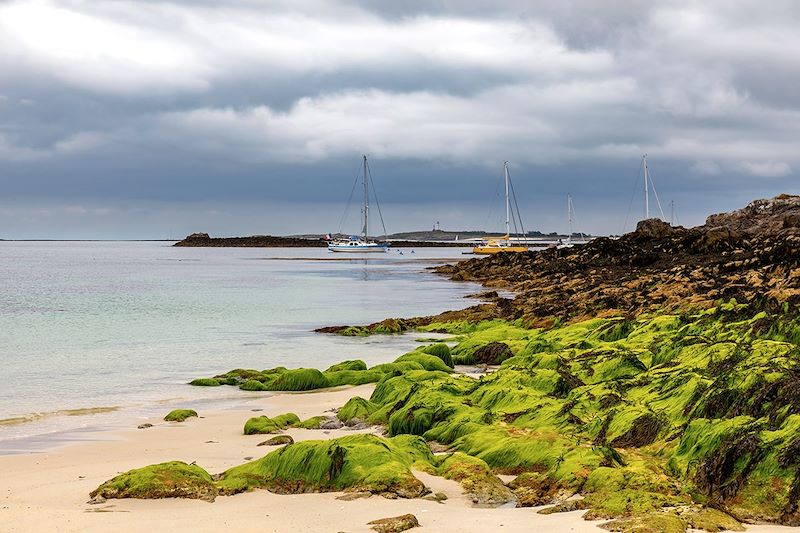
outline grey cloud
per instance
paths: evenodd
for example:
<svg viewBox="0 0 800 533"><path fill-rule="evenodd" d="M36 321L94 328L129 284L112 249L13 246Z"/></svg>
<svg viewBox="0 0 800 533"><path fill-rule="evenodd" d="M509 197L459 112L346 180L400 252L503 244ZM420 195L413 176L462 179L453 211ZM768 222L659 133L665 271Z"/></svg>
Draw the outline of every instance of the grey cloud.
<svg viewBox="0 0 800 533"><path fill-rule="evenodd" d="M98 215L93 210L140 200L154 209L218 200L221 212L252 198L290 203L329 201L349 185L351 161L368 151L382 170L387 206L433 205L462 224L479 224L472 201L482 196L501 159L511 159L537 224L557 224L564 189L590 191L593 202L585 207L587 222L599 231L616 232L628 202L628 188L642 152L651 153L666 194L680 202L688 220L699 221L711 205L693 198L696 191L713 192L722 209L791 187L800 163L795 143L800 131L800 100L794 88L800 79L799 7L792 1L646 1L486 2L474 0L422 2L244 0L214 1L0 2L0 69L10 74L0 80L0 187L35 212L35 202L90 206L85 213L67 213L77 219ZM122 210L109 210L108 220L122 220ZM419 221L409 216L400 225L413 226ZM279 226L277 216L263 214Z"/></svg>

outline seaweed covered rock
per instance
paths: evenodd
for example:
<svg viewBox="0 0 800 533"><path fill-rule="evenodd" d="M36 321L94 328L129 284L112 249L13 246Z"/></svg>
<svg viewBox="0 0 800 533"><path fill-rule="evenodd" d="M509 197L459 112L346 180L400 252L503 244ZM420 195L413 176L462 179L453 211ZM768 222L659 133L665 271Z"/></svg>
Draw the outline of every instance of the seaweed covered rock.
<svg viewBox="0 0 800 533"><path fill-rule="evenodd" d="M502 505L516 500L514 493L506 487L498 477L492 473L486 463L479 459L460 453L455 453L445 459L437 471L444 477L459 482L465 492L476 505L497 506Z"/></svg>
<svg viewBox="0 0 800 533"><path fill-rule="evenodd" d="M442 360L448 367L453 368L454 364L451 354L450 349L448 345L443 343L437 343L423 348L423 352L427 354L435 356Z"/></svg>
<svg viewBox="0 0 800 533"><path fill-rule="evenodd" d="M294 443L294 439L289 435L277 435L269 439L258 444L257 446L271 446L288 445Z"/></svg>
<svg viewBox="0 0 800 533"><path fill-rule="evenodd" d="M325 373L331 372L335 372L347 370L356 371L360 371L367 370L367 365L361 360L348 360L333 365L326 370Z"/></svg>
<svg viewBox="0 0 800 533"><path fill-rule="evenodd" d="M182 422L189 418L198 416L197 412L193 410L189 409L176 409L167 414L164 418L165 421L172 422Z"/></svg>
<svg viewBox="0 0 800 533"><path fill-rule="evenodd" d="M377 407L369 401L357 396L347 401L347 403L336 413L339 420L346 424L350 424L354 422L360 421L364 422L369 420L371 415L374 413Z"/></svg>
<svg viewBox="0 0 800 533"><path fill-rule="evenodd" d="M254 417L247 420L244 426L243 431L245 435L262 434L276 433L286 428L300 424L299 418L293 413L286 413L272 418L265 416Z"/></svg>
<svg viewBox="0 0 800 533"><path fill-rule="evenodd" d="M283 391L304 391L325 388L331 385L323 373L316 369L300 368L302 369L288 370L280 374L270 385L270 390Z"/></svg>
<svg viewBox="0 0 800 533"><path fill-rule="evenodd" d="M417 527L420 525L416 517L412 513L403 515L375 520L368 522L368 525L372 526L372 529L380 533L399 533Z"/></svg>
<svg viewBox="0 0 800 533"><path fill-rule="evenodd" d="M217 483L221 494L232 494L258 488L264 488L277 493L288 494L349 490L376 493L391 493L403 498L416 498L426 493L425 485L411 474L410 466L417 461L431 463L433 458L423 440L417 437L403 436L387 439L372 435L360 434L324 441L303 441L273 452L260 459L228 470L221 475Z"/></svg>
<svg viewBox="0 0 800 533"><path fill-rule="evenodd" d="M209 386L207 387L221 386L222 384L218 379L212 378L199 378L191 381L189 384L195 386Z"/></svg>
<svg viewBox="0 0 800 533"><path fill-rule="evenodd" d="M518 507L530 507L554 504L559 503L573 495L575 491L560 481L546 474L539 472L524 472L518 476L508 484L508 488L512 489L516 497Z"/></svg>
<svg viewBox="0 0 800 533"><path fill-rule="evenodd" d="M119 475L104 483L89 494L93 498L101 497L106 499L119 498L159 499L164 498L187 498L214 501L218 493L217 489L210 475L199 466L174 461L149 466L129 471Z"/></svg>
<svg viewBox="0 0 800 533"><path fill-rule="evenodd" d="M497 365L514 355L513 354L508 345L502 342L492 342L479 348L472 353L472 364L478 364Z"/></svg>

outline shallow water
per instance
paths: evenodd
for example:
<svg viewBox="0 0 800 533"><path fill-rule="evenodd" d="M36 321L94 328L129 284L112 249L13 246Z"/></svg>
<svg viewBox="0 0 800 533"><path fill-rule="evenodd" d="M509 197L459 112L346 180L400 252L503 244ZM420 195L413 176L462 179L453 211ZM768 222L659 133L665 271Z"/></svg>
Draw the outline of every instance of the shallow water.
<svg viewBox="0 0 800 533"><path fill-rule="evenodd" d="M256 368L309 366L323 368L346 358L362 358L370 364L389 360L415 346L414 335L348 338L317 334L310 330L323 325L366 323L386 318L425 315L472 304L462 297L479 289L475 285L453 283L424 270L441 258L461 259L460 248L406 250L356 258L334 256L324 249L171 248L170 243L132 242L0 242L0 356L2 363L0 394L0 453L37 448L49 433L75 439L74 431L91 427L111 427L133 417L158 414L175 404L224 406L253 396L230 387L206 388L186 386L188 380L238 367Z"/></svg>

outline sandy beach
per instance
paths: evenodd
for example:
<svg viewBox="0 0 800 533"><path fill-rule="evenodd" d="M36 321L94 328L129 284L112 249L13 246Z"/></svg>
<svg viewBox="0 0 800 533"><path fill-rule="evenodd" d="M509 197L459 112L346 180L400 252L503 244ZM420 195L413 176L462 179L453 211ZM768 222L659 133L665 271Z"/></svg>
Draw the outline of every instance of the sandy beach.
<svg viewBox="0 0 800 533"><path fill-rule="evenodd" d="M335 499L342 493L279 495L263 490L221 498L212 503L195 500L109 500L103 504L88 504L89 492L118 473L134 468L170 460L194 461L211 472L219 472L275 449L256 445L268 437L264 435L243 436L242 425L255 409L269 417L292 410L302 418L322 414L343 404L352 396L369 397L373 384L326 392L299 394L274 394L252 403L252 410L227 410L203 413L183 423L167 423L157 419L149 420L155 426L138 430L134 420L130 431L100 435L108 440L69 444L44 453L0 456L0 470L2 474L0 502L0 528L3 532L62 531L209 531L232 529L240 531L310 532L370 531L367 521L409 513L416 515L425 530L440 532L530 531L534 529L552 532L583 531L600 531L599 523L581 519L582 511L549 515L536 514L537 508L476 508L462 493L458 483L419 472L414 472L433 492L445 492L449 499L441 503L419 499L387 499L377 496L349 501ZM296 440L323 439L352 434L353 430L314 430L290 429L285 432ZM777 526L750 526L747 531L776 532L790 529Z"/></svg>
<svg viewBox="0 0 800 533"><path fill-rule="evenodd" d="M166 530L217 531L230 528L240 531L331 531L370 531L367 521L408 513L415 514L424 528L431 531L492 531L502 527L502 531L530 531L532 526L555 532L599 530L594 523L583 521L579 512L543 516L536 514L535 509L498 509L476 508L463 496L458 483L419 472L414 472L432 491L446 493L449 499L442 503L424 500L390 500L378 496L350 501L337 500L338 493L291 495L277 495L264 490L217 499L214 503L194 500L111 500L99 505L88 504L89 492L106 480L128 469L170 460L194 461L211 472L219 472L265 454L275 448L257 447L267 436L242 434L242 424L255 413L246 409L199 413L202 418L177 423L149 420L155 427L139 430L132 420L132 430L106 436L114 440L69 444L45 453L1 456L0 530L5 532L40 531L161 531ZM366 385L329 392L298 394L275 394L252 404L269 417L292 410L304 419L343 405L352 395L369 396L374 386ZM292 429L285 431L296 440L330 438L354 433L346 429L326 431Z"/></svg>

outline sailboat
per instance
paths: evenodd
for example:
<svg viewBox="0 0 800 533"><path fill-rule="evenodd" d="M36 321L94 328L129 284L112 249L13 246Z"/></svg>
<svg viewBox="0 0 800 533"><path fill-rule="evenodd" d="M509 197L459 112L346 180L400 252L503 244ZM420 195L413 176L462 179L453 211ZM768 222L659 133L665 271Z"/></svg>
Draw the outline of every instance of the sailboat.
<svg viewBox="0 0 800 533"><path fill-rule="evenodd" d="M389 248L389 242L380 242L370 241L368 237L369 223L369 183L371 180L368 168L367 156L363 154L363 194L362 219L363 223L361 236L352 236L348 239L335 239L329 242L328 246L328 250L334 252L356 252L360 253L369 252L387 252ZM378 205L379 213L380 209Z"/></svg>
<svg viewBox="0 0 800 533"><path fill-rule="evenodd" d="M568 235L565 239L559 239L559 242L556 247L559 249L570 248L574 246L572 239L573 231L573 219L574 209L571 196L569 193L567 196L568 218L568 226L569 230Z"/></svg>
<svg viewBox="0 0 800 533"><path fill-rule="evenodd" d="M510 191L514 192L510 182L510 177L508 169L508 162L505 161L503 167L504 171L506 215L505 224L506 234L502 237L494 239L489 239L486 243L473 247L473 253L479 255L491 255L499 253L513 253L526 252L529 250L527 246L512 244L510 233L510 221L512 214L510 198ZM516 215L520 222L520 227L522 224L518 209Z"/></svg>

